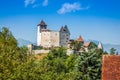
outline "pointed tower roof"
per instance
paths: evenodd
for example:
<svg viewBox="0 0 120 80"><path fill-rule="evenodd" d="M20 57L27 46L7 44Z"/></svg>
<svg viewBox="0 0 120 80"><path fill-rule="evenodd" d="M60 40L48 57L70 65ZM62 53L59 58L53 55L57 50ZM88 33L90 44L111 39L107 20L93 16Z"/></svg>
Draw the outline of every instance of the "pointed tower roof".
<svg viewBox="0 0 120 80"><path fill-rule="evenodd" d="M42 20L41 21L38 25L39 26L47 26L45 22Z"/></svg>
<svg viewBox="0 0 120 80"><path fill-rule="evenodd" d="M60 32L64 31L64 27L62 26L60 30Z"/></svg>
<svg viewBox="0 0 120 80"><path fill-rule="evenodd" d="M83 38L81 37L83 36L79 36L79 39L78 37L77 41L82 42L84 42Z"/></svg>
<svg viewBox="0 0 120 80"><path fill-rule="evenodd" d="M65 27L62 26L60 30L60 32L65 32L70 34L70 32L68 28L67 29L67 25L63 26Z"/></svg>
<svg viewBox="0 0 120 80"><path fill-rule="evenodd" d="M84 45L84 47L89 47L90 43L91 42L86 42Z"/></svg>
<svg viewBox="0 0 120 80"><path fill-rule="evenodd" d="M70 34L70 32L66 24L64 28L66 31L67 32Z"/></svg>
<svg viewBox="0 0 120 80"><path fill-rule="evenodd" d="M103 49L102 43L100 41L98 44L98 49Z"/></svg>

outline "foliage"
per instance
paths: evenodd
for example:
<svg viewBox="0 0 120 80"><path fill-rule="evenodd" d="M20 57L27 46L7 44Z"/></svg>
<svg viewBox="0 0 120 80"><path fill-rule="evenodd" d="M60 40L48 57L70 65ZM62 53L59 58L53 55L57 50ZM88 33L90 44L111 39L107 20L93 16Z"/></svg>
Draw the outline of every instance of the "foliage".
<svg viewBox="0 0 120 80"><path fill-rule="evenodd" d="M103 52L102 50L96 48L96 44L92 43L91 42L91 46L88 48L91 49L87 52L83 51L80 55L74 54L72 54L69 56L66 55L66 49L62 47L58 48L52 48L50 52L48 53L46 57L45 57L41 60L40 61L36 59L34 55L28 53L27 48L25 47L18 47L17 42L17 41L12 34L7 28L2 28L2 30L0 32L0 79L3 80L97 80L101 79L101 67L102 63L101 62L102 54L107 54L107 52ZM80 50L78 49L82 48L83 43L76 43L78 42L71 44L73 45L75 50ZM111 52L113 53L112 50Z"/></svg>
<svg viewBox="0 0 120 80"><path fill-rule="evenodd" d="M41 71L42 72L41 79L43 79L44 80L44 79L48 80L48 79L52 80L52 79L56 80L60 80L63 79L63 78L66 74L68 72L67 69L66 65L68 65L64 63L66 63L66 59L69 57L66 55L66 50L62 47L57 49L52 49L50 53L48 53L48 54L40 63L40 67L42 68ZM45 77L42 77L43 76Z"/></svg>
<svg viewBox="0 0 120 80"><path fill-rule="evenodd" d="M77 60L76 69L78 71L82 72L83 75L84 73L84 75L79 77L80 79L85 80L96 80L101 79L101 67L102 63L101 62L102 54L100 50L98 50L92 49L92 50L88 52L84 52L80 55L79 56Z"/></svg>
<svg viewBox="0 0 120 80"><path fill-rule="evenodd" d="M7 28L3 27L1 31L0 32L0 77L2 80L13 79L17 79L20 74L22 70L23 65L24 65L29 62L27 62L29 56L25 53L27 53L27 48L23 47L19 48L17 45L17 41L12 34Z"/></svg>
<svg viewBox="0 0 120 80"><path fill-rule="evenodd" d="M110 50L110 54L113 55L118 55L118 52L116 52L116 49L112 48Z"/></svg>
<svg viewBox="0 0 120 80"><path fill-rule="evenodd" d="M82 42L76 41L72 41L70 45L72 47L73 47L74 50L79 51L80 48L82 48L83 44Z"/></svg>
<svg viewBox="0 0 120 80"><path fill-rule="evenodd" d="M89 50L92 49L97 49L97 45L93 42L90 42L90 44L88 48Z"/></svg>

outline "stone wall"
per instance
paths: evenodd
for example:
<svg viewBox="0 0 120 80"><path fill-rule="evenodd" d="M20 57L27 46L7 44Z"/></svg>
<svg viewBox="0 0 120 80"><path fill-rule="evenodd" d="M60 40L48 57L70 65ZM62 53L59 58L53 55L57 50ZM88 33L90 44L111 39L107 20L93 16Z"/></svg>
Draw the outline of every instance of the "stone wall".
<svg viewBox="0 0 120 80"><path fill-rule="evenodd" d="M59 44L60 40L59 42L60 39L59 32L55 31L51 31L51 47L59 47L60 46Z"/></svg>
<svg viewBox="0 0 120 80"><path fill-rule="evenodd" d="M50 50L32 50L32 53L35 54L40 54L45 53L49 53Z"/></svg>
<svg viewBox="0 0 120 80"><path fill-rule="evenodd" d="M59 47L59 41L60 43L59 38L59 32L57 31L49 31L45 32L41 32L41 46L46 47L44 48L51 47Z"/></svg>
<svg viewBox="0 0 120 80"><path fill-rule="evenodd" d="M68 46L68 42L70 38L70 37L69 33L65 32L60 32L60 46L67 47Z"/></svg>
<svg viewBox="0 0 120 80"><path fill-rule="evenodd" d="M50 46L51 41L50 38L51 40L50 35L51 37L50 31L45 32L47 31L43 32L41 32L41 46L46 47L50 47L51 45Z"/></svg>

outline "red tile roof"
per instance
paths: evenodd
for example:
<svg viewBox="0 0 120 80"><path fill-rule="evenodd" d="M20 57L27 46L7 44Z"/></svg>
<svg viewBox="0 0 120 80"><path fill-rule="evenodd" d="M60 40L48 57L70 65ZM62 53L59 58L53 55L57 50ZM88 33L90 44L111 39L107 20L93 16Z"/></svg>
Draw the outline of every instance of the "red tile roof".
<svg viewBox="0 0 120 80"><path fill-rule="evenodd" d="M77 41L84 42L83 38L81 37L83 36L79 36L79 39L78 37Z"/></svg>
<svg viewBox="0 0 120 80"><path fill-rule="evenodd" d="M103 55L102 60L102 80L120 80L120 55Z"/></svg>
<svg viewBox="0 0 120 80"><path fill-rule="evenodd" d="M86 42L84 45L84 47L88 47L90 44L90 42Z"/></svg>

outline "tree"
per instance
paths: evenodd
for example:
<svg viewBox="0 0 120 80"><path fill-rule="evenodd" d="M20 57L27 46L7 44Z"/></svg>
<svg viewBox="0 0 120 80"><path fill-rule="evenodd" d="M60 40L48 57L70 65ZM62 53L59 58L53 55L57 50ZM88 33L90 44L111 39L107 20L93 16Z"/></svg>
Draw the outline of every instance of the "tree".
<svg viewBox="0 0 120 80"><path fill-rule="evenodd" d="M88 48L89 50L93 49L97 49L97 45L93 42L90 42L90 44Z"/></svg>
<svg viewBox="0 0 120 80"><path fill-rule="evenodd" d="M110 54L113 55L117 54L116 53L116 49L112 48L110 50Z"/></svg>
<svg viewBox="0 0 120 80"><path fill-rule="evenodd" d="M82 52L80 56L79 54L79 56L76 62L77 62L76 65L76 70L80 72L82 72L83 75L78 77L80 78L78 79L87 80L94 80L101 79L101 68L102 62L101 61L102 55L101 51L97 52L99 51L96 51L96 49L91 49L91 51L87 52Z"/></svg>
<svg viewBox="0 0 120 80"><path fill-rule="evenodd" d="M62 47L56 49L55 48L50 51L50 53L48 53L48 55L41 61L40 61L39 65L40 63L39 69L40 67L40 72L38 73L42 73L40 77L40 79L45 80L49 80L47 79L52 80L66 80L71 79L69 80L74 80L78 79L79 76L82 75L81 72L78 72L74 71L75 67L75 62L77 58L77 56L75 55L70 55L70 57L66 55L66 49L65 49Z"/></svg>
<svg viewBox="0 0 120 80"><path fill-rule="evenodd" d="M79 51L80 48L82 48L83 44L82 42L76 41L72 41L70 45L74 50Z"/></svg>
<svg viewBox="0 0 120 80"><path fill-rule="evenodd" d="M68 72L70 72L74 70L76 62L75 62L78 57L77 55L73 54L72 54L66 59L65 64Z"/></svg>
<svg viewBox="0 0 120 80"><path fill-rule="evenodd" d="M1 31L0 32L0 48L2 49L3 48L7 49L8 48L13 49L17 47L17 42L15 38L14 38L12 34L7 28L3 27Z"/></svg>
<svg viewBox="0 0 120 80"><path fill-rule="evenodd" d="M23 75L21 71L26 70L28 70L22 67L23 66L29 66L24 64L26 64L29 62L27 61L29 56L28 56L26 52L27 52L27 49L24 47L19 48L17 44L17 41L9 30L8 28L3 27L0 32L0 78L4 80L11 79L16 79ZM22 77L21 79L23 79Z"/></svg>
<svg viewBox="0 0 120 80"><path fill-rule="evenodd" d="M18 47L17 42L17 41L9 30L10 29L5 28L2 28L1 32L0 30L0 79L5 80L9 79L10 80L17 80L15 79L22 80L97 80L101 79L101 62L102 54L108 54L99 49L96 49L96 45L94 44L93 43L90 47L90 50L87 52L83 51L80 55L72 55L72 54L69 56L66 55L66 49L62 47L58 48L54 48L48 53L46 57L44 57L41 61L37 61L34 56L35 55L29 54L27 54L28 52L26 47ZM74 44L74 49L79 50L81 47L82 49L83 44L76 42ZM113 50L113 54L114 52L114 48Z"/></svg>

